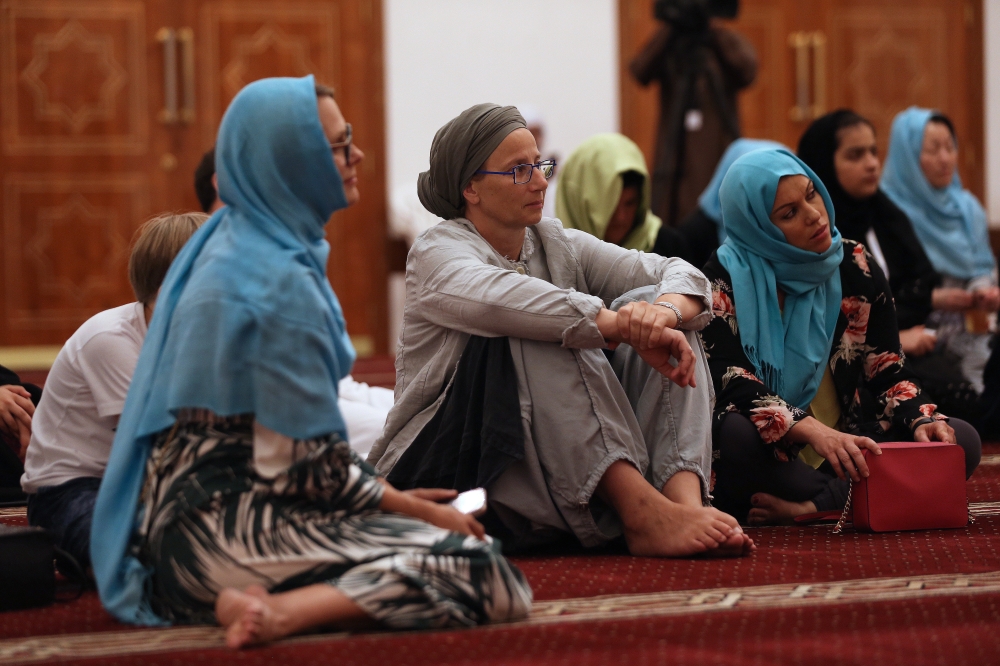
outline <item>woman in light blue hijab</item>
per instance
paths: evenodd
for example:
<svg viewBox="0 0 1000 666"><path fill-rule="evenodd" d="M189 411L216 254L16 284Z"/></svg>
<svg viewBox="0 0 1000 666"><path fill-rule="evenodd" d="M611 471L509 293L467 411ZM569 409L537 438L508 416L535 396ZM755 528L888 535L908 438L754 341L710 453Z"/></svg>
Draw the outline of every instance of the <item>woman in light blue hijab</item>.
<svg viewBox="0 0 1000 666"><path fill-rule="evenodd" d="M969 475L979 461L980 440L969 424L938 414L902 361L892 297L885 277L862 245L842 239L834 224L833 204L825 185L807 165L785 148L750 151L732 164L720 185L720 205L727 238L703 270L713 284L713 321L702 332L716 393L714 444L716 448L714 506L752 524L788 523L802 514L843 509L851 477L855 482L869 473L861 450L881 453L876 440L956 441L965 447Z"/></svg>
<svg viewBox="0 0 1000 666"><path fill-rule="evenodd" d="M888 153L881 182L883 191L911 220L913 227L936 271L943 276L943 288L963 288L967 293L966 309L995 313L1000 306L1000 289L997 285L997 266L990 244L985 211L974 195L963 187L957 170L958 150L953 123L945 116L929 109L910 107L897 115L893 122ZM983 391L983 370L990 353L985 325L971 325L964 312L936 311L931 316L926 326L936 330L939 345L961 358L962 372L978 391Z"/></svg>
<svg viewBox="0 0 1000 666"><path fill-rule="evenodd" d="M165 279L125 405L94 512L91 553L102 603L120 620L140 624L219 622L227 627L227 643L233 648L347 620L368 619L389 627L463 626L526 614L532 595L520 572L507 563L475 519L424 498L443 498L450 493L403 494L384 483L350 450L337 401L337 383L348 373L355 358L339 303L325 275L329 250L324 227L331 214L357 200L357 166L362 158L330 89L315 85L311 76L300 79L266 79L250 84L236 96L222 120L217 143L219 194L226 207L215 213L179 254Z"/></svg>
<svg viewBox="0 0 1000 666"><path fill-rule="evenodd" d="M683 219L677 228L677 232L683 240L687 254L683 258L696 266L703 266L713 253L726 238L726 232L723 225L721 204L719 194L723 179L734 162L744 155L755 150L785 148L782 144L768 140L741 138L732 142L723 154L709 183L699 198L697 208Z"/></svg>

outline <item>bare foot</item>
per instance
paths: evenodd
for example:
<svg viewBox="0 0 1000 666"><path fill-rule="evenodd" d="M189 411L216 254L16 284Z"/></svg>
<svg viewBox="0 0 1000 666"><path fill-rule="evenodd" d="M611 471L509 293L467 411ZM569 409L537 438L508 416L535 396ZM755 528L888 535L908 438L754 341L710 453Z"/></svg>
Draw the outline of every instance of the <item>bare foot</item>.
<svg viewBox="0 0 1000 666"><path fill-rule="evenodd" d="M756 550L757 548L752 539L738 526L733 535L717 548L706 551L701 556L708 558L716 558L737 557L748 555Z"/></svg>
<svg viewBox="0 0 1000 666"><path fill-rule="evenodd" d="M631 554L639 556L679 557L698 555L711 551L713 556L728 557L741 556L754 550L753 542L742 531L734 518L711 507L696 507L674 502L656 493L643 497L637 508L624 523L625 538Z"/></svg>
<svg viewBox="0 0 1000 666"><path fill-rule="evenodd" d="M261 586L254 585L241 592L233 588L225 588L218 596L215 609L217 620L226 630L226 643L228 647L236 649L274 640L288 634L279 630L280 621L269 603L270 594Z"/></svg>
<svg viewBox="0 0 1000 666"><path fill-rule="evenodd" d="M752 525L792 525L796 516L817 512L816 505L812 501L800 502L787 501L766 493L757 493L752 496L751 500L753 507L749 512L747 522Z"/></svg>

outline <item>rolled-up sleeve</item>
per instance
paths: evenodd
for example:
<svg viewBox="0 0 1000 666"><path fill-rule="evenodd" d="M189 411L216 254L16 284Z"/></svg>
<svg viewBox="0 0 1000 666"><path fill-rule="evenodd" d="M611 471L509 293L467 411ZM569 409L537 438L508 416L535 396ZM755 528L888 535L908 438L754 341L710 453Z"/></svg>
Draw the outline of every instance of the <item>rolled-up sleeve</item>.
<svg viewBox="0 0 1000 666"><path fill-rule="evenodd" d="M601 348L606 344L596 325L596 316L605 304L601 298L570 289L562 289L548 282L483 262L482 258L454 244L426 243L418 239L408 258L408 279L417 280L417 308L424 318L434 324L473 335L488 337L506 336L561 343L566 348Z"/></svg>
<svg viewBox="0 0 1000 666"><path fill-rule="evenodd" d="M703 329L712 320L711 299L711 284L705 275L684 260L630 250L605 242L578 230L568 229L566 233L585 273L585 278L593 293L609 306L617 299L651 302L663 294L679 294L693 297L702 301L704 308L702 312L689 320L684 321L680 329L697 331Z"/></svg>

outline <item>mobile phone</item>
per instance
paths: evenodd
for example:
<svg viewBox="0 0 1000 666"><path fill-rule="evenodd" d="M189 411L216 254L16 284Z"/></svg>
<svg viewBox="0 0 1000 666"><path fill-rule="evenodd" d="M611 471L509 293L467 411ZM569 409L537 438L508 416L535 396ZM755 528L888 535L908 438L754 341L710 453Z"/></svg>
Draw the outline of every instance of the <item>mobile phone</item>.
<svg viewBox="0 0 1000 666"><path fill-rule="evenodd" d="M450 504L452 506L462 513L474 516L479 516L486 512L487 504L486 490L482 488L477 488L459 494Z"/></svg>

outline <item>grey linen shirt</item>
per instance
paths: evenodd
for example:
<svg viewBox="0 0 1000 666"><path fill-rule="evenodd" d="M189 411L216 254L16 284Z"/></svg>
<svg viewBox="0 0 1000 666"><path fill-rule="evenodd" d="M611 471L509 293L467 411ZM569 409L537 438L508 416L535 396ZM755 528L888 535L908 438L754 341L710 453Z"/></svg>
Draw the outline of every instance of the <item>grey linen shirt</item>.
<svg viewBox="0 0 1000 666"><path fill-rule="evenodd" d="M686 330L702 330L712 318L710 284L705 276L685 261L622 248L575 229L564 229L559 220L547 219L528 229L519 262L503 258L478 232L472 223L462 217L440 223L417 238L407 257L406 296L396 367L395 404L388 416L385 428L367 459L381 471L387 473L439 408L470 335L489 337L503 336L559 343L566 348L602 348L607 345L596 324L597 313L631 290L658 285L650 301L662 294L675 293L701 298L706 310L681 325ZM524 274L524 265L538 243L543 247L551 282Z"/></svg>

